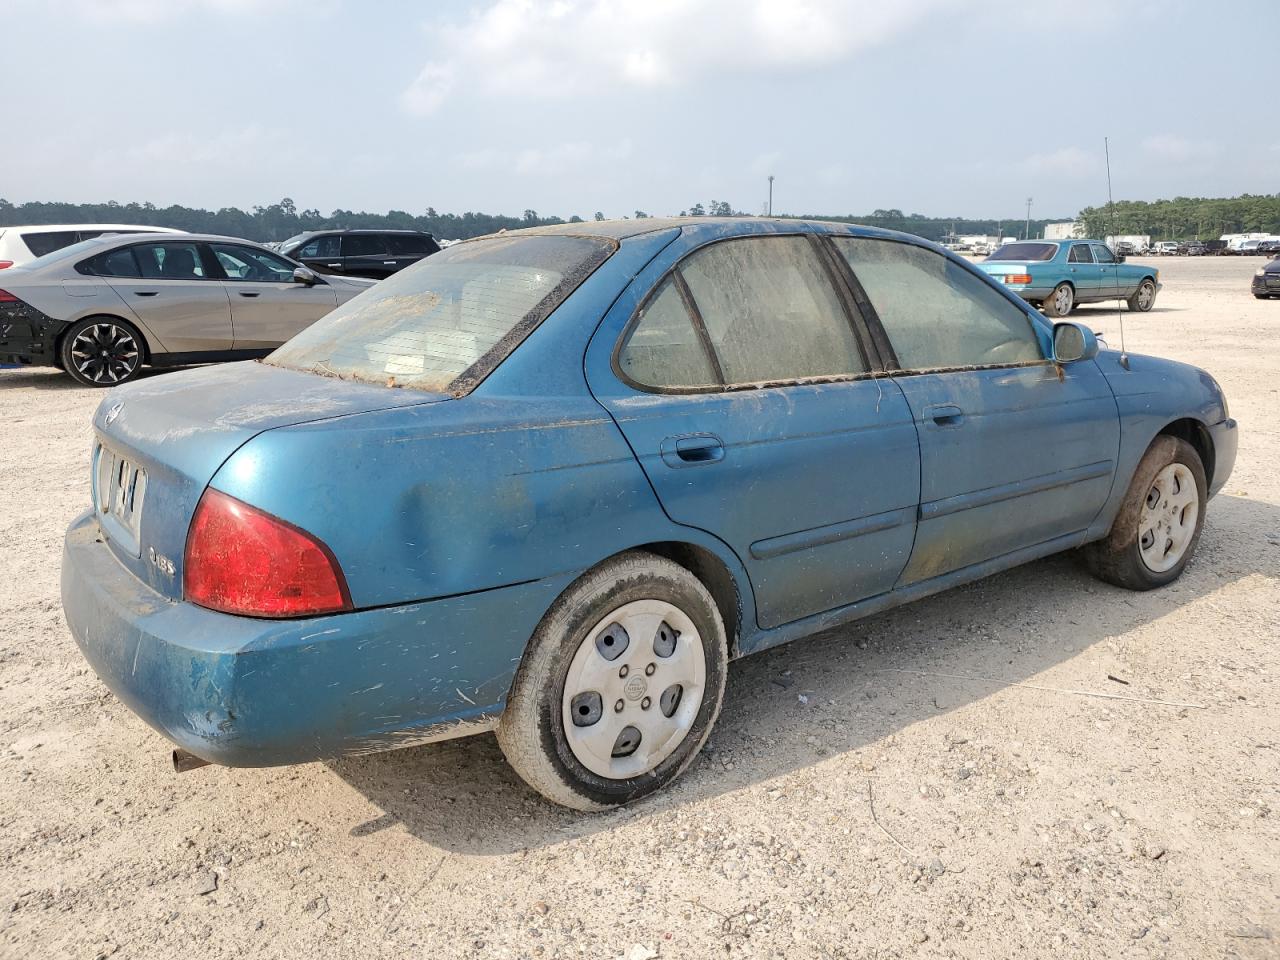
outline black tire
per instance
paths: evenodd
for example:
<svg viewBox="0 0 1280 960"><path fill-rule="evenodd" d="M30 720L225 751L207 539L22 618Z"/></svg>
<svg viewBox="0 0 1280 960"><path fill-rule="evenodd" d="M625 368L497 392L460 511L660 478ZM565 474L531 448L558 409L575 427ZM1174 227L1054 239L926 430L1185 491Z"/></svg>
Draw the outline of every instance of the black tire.
<svg viewBox="0 0 1280 960"><path fill-rule="evenodd" d="M1042 302L1042 308L1046 316L1053 318L1067 316L1075 307L1075 291L1070 283L1064 282L1056 286L1050 296Z"/></svg>
<svg viewBox="0 0 1280 960"><path fill-rule="evenodd" d="M1129 297L1126 302L1130 311L1139 312L1148 312L1153 308L1157 292L1153 281L1149 278L1145 278L1139 285L1134 294ZM1144 294L1146 294L1144 302Z"/></svg>
<svg viewBox="0 0 1280 960"><path fill-rule="evenodd" d="M138 377L145 360L145 341L137 329L127 322L115 317L91 317L75 322L61 337L58 347L58 359L60 368L80 384L98 388L113 387Z"/></svg>
<svg viewBox="0 0 1280 960"><path fill-rule="evenodd" d="M1199 454L1189 443L1174 437L1162 435L1155 439L1139 463L1109 534L1105 539L1086 545L1082 551L1087 567L1098 579L1133 590L1143 591L1165 586L1179 577L1194 554L1203 528L1208 487L1204 467ZM1195 479L1197 509L1194 530L1180 557L1171 568L1161 571L1153 570L1143 558L1140 537L1140 525L1149 494L1157 492L1153 486L1160 472L1172 464L1183 464Z"/></svg>
<svg viewBox="0 0 1280 960"><path fill-rule="evenodd" d="M552 606L536 630L525 653L497 731L497 739L510 765L531 787L555 803L583 811L605 810L653 793L677 778L691 763L709 735L722 705L727 667L727 647L725 627L716 604L704 585L684 568L664 558L642 551L632 551L605 562L577 579ZM565 684L575 656L600 622L623 605L642 600L657 600L674 605L691 621L701 638L705 673L702 700L682 741L652 769L625 779L612 779L593 772L580 762L566 736L564 718Z"/></svg>

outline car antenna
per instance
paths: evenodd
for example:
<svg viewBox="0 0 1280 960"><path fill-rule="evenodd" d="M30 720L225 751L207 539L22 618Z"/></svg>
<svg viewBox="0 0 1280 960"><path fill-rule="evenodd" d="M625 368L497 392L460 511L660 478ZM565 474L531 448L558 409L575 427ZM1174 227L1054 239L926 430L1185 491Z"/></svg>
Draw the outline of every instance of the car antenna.
<svg viewBox="0 0 1280 960"><path fill-rule="evenodd" d="M1109 156L1109 138L1104 137L1104 149L1106 164L1106 171L1108 191L1108 221L1114 238L1116 228L1115 224L1113 195ZM1116 302L1121 341L1120 364L1126 370L1130 369L1129 358L1125 345L1124 321L1118 298ZM1115 270L1118 277L1118 265Z"/></svg>

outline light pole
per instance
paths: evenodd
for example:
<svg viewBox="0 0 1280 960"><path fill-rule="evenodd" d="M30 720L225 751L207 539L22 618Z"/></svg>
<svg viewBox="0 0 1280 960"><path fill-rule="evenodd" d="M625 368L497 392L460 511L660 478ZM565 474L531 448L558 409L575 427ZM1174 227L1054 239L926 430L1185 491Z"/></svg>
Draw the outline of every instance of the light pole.
<svg viewBox="0 0 1280 960"><path fill-rule="evenodd" d="M772 217L772 201L773 183L775 178L774 175L768 175L767 179L768 181L768 207L767 205L768 216Z"/></svg>
<svg viewBox="0 0 1280 960"><path fill-rule="evenodd" d="M1024 232L1024 240L1029 240L1030 219L1030 215L1033 199L1032 197L1028 197L1026 201L1026 220Z"/></svg>

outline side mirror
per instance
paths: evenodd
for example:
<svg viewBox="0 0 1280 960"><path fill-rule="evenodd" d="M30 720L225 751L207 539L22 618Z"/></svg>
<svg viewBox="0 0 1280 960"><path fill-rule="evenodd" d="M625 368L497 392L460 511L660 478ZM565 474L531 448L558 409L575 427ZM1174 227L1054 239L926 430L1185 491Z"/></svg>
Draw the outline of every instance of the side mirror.
<svg viewBox="0 0 1280 960"><path fill-rule="evenodd" d="M1093 332L1083 325L1072 321L1064 321L1053 324L1053 358L1056 363L1062 364L1091 359L1099 353L1098 339Z"/></svg>
<svg viewBox="0 0 1280 960"><path fill-rule="evenodd" d="M1122 263L1126 261L1126 255L1122 253L1116 253L1115 258L1117 263Z"/></svg>
<svg viewBox="0 0 1280 960"><path fill-rule="evenodd" d="M303 266L298 266L293 273L293 281L304 285L311 286L317 284L317 278L314 272L310 269Z"/></svg>

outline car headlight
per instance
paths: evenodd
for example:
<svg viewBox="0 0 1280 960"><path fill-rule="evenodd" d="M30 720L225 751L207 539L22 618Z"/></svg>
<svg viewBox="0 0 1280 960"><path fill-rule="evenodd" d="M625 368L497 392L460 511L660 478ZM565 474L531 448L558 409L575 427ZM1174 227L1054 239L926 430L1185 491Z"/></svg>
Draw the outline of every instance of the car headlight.
<svg viewBox="0 0 1280 960"><path fill-rule="evenodd" d="M1255 272L1254 277L1264 277L1266 272L1265 268L1259 267Z"/></svg>

